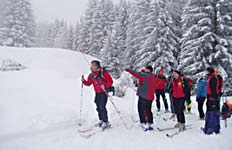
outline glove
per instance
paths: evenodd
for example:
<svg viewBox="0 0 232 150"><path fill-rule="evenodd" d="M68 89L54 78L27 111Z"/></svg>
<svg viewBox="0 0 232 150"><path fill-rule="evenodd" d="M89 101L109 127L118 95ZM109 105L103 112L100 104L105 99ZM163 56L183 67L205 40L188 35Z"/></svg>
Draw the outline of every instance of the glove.
<svg viewBox="0 0 232 150"><path fill-rule="evenodd" d="M84 77L84 75L82 75L81 81L84 82L86 81Z"/></svg>
<svg viewBox="0 0 232 150"><path fill-rule="evenodd" d="M145 70L146 69L141 69L141 73L142 71L144 74Z"/></svg>

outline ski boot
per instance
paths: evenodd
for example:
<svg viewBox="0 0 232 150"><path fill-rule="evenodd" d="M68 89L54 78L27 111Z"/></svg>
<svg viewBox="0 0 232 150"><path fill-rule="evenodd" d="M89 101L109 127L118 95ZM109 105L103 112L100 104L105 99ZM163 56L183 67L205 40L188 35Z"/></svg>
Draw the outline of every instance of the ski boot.
<svg viewBox="0 0 232 150"><path fill-rule="evenodd" d="M111 128L111 124L108 122L103 122L101 127L102 131L103 131L107 129Z"/></svg>
<svg viewBox="0 0 232 150"><path fill-rule="evenodd" d="M103 124L103 121L101 120L99 121L95 124L95 127L100 127L101 128Z"/></svg>
<svg viewBox="0 0 232 150"><path fill-rule="evenodd" d="M153 128L151 123L147 123L145 126L144 130L145 132L148 131L153 131L155 129Z"/></svg>
<svg viewBox="0 0 232 150"><path fill-rule="evenodd" d="M185 123L179 123L179 130L180 132L184 132L186 130Z"/></svg>

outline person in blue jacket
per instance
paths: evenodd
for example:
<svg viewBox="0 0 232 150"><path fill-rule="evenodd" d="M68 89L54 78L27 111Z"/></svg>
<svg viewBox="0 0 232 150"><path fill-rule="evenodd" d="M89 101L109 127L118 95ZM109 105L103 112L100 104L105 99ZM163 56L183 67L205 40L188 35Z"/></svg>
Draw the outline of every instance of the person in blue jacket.
<svg viewBox="0 0 232 150"><path fill-rule="evenodd" d="M196 101L198 102L198 106L199 116L201 120L204 120L205 116L204 109L203 111L203 106L207 96L207 92L206 89L207 83L206 79L204 79L203 77L199 79L197 86L197 92Z"/></svg>

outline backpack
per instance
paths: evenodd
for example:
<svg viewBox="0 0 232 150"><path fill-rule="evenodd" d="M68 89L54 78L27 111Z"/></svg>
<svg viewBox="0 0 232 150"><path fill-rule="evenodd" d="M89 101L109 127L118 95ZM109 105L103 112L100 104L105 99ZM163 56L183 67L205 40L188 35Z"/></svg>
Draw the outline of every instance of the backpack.
<svg viewBox="0 0 232 150"><path fill-rule="evenodd" d="M205 127L203 129L204 133L207 134L212 134L214 133L219 134L220 132L220 113L218 112L212 111L208 111L210 112L206 112L205 123Z"/></svg>
<svg viewBox="0 0 232 150"><path fill-rule="evenodd" d="M230 109L226 103L223 103L221 111L221 115L223 120L229 118L230 118Z"/></svg>
<svg viewBox="0 0 232 150"><path fill-rule="evenodd" d="M109 88L106 88L106 91L107 93L112 92L114 97L115 93L115 88L112 84ZM107 71L107 67L102 67L102 72L101 70L100 77L104 80L105 80L104 77L105 72L109 72Z"/></svg>
<svg viewBox="0 0 232 150"><path fill-rule="evenodd" d="M188 80L183 78L182 76L182 85L185 96L188 96L190 93L190 88L188 84Z"/></svg>

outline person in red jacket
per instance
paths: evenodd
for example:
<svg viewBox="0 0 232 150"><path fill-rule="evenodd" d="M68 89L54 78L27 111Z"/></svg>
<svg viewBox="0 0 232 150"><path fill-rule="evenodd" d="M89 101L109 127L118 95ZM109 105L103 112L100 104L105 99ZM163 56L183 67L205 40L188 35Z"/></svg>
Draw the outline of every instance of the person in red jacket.
<svg viewBox="0 0 232 150"><path fill-rule="evenodd" d="M207 100L206 104L207 110L205 120L205 127L201 129L203 130L205 134L210 134L214 133L219 134L220 132L220 103L219 92L218 85L219 87L219 82L217 76L215 73L214 68L210 67L207 68L208 75L207 88L206 86L207 94Z"/></svg>
<svg viewBox="0 0 232 150"><path fill-rule="evenodd" d="M173 92L172 91L173 101L174 110L175 112L177 117L178 125L180 131L184 131L185 129L185 117L184 113L185 103L185 96L183 84L183 77L182 79L181 74L178 70L174 70L176 71L173 71L172 75L174 79L172 82L172 86Z"/></svg>
<svg viewBox="0 0 232 150"><path fill-rule="evenodd" d="M137 72L130 69L124 69L139 80L139 82L137 92L138 98L139 96L138 105L138 109L141 126L144 130L144 131L153 130L152 123L153 125L153 115L151 110L153 99L154 101L154 95L156 88L157 81L156 77L152 74L153 70L154 69L150 66L148 66L142 71L144 72Z"/></svg>
<svg viewBox="0 0 232 150"><path fill-rule="evenodd" d="M157 112L160 112L160 96L162 96L163 101L165 108L165 112L168 112L168 105L167 100L165 94L165 89L167 81L166 77L164 76L164 72L163 68L161 68L158 73L157 76L158 82L157 80L156 96L156 100Z"/></svg>
<svg viewBox="0 0 232 150"><path fill-rule="evenodd" d="M103 71L100 65L100 62L96 60L95 60L91 62L91 72L89 75L87 81L82 75L82 81L84 85L88 86L93 85L96 94L95 99L95 103L96 103L99 120L97 126L102 128L103 130L110 127L110 125L108 121L107 108L106 110L107 98L108 96L106 90L112 86L113 82L111 75L106 71L105 70L103 74Z"/></svg>

